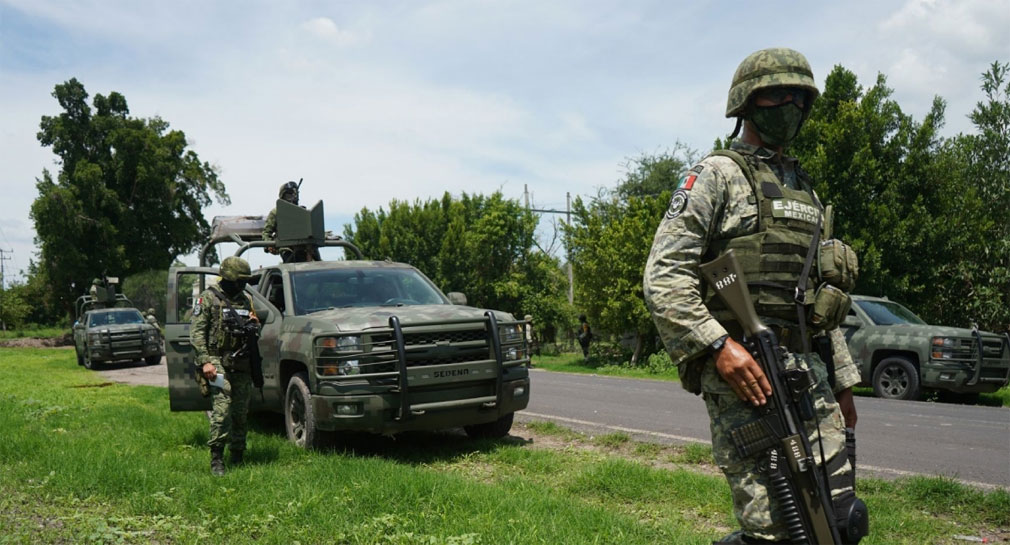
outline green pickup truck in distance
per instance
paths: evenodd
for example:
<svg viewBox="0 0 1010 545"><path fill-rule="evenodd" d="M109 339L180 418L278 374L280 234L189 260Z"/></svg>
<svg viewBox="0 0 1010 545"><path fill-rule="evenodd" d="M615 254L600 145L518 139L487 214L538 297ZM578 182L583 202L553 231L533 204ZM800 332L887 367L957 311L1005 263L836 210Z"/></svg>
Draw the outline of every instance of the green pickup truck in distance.
<svg viewBox="0 0 1010 545"><path fill-rule="evenodd" d="M298 241L281 233L299 218L300 211L278 205L278 242L261 240L262 216L215 218L210 246L223 241L241 244L236 256L251 248L270 248L308 243L319 248L344 247L345 259L280 263L262 267L253 272L256 282L245 289L262 324L258 345L262 359L263 389L253 391L250 409L284 414L287 438L305 448L317 446L326 432L351 431L391 434L405 431L462 428L472 437L495 438L509 434L515 412L527 407L530 391L525 323L505 312L468 306L462 293L443 294L421 271L402 263L366 260L353 244L325 234L313 219L313 229L302 223L301 233L317 232ZM189 337L193 299L218 273L217 267L176 267L169 270L166 326L170 403L172 411L206 410L211 399L202 397L194 377L194 356ZM310 213L321 219L321 203Z"/></svg>
<svg viewBox="0 0 1010 545"><path fill-rule="evenodd" d="M159 364L163 355L161 330L138 311L126 296L118 292L118 277L104 277L95 280L89 294L80 296L75 302L75 321L72 327L77 363L93 370L103 364L117 362L143 361L149 365Z"/></svg>
<svg viewBox="0 0 1010 545"><path fill-rule="evenodd" d="M852 307L842 325L849 349L860 371L863 385L871 385L876 396L890 399L917 400L926 392L936 391L942 400L971 403L977 401L979 393L991 393L1007 385L1010 378L1010 338L1005 335L972 329L930 325L899 303L883 298L854 295Z"/></svg>

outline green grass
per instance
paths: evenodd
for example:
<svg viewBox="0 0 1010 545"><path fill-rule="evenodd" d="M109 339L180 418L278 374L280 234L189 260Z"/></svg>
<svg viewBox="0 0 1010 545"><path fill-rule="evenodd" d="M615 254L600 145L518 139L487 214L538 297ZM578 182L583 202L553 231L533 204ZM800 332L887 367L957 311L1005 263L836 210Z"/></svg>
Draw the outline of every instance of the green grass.
<svg viewBox="0 0 1010 545"><path fill-rule="evenodd" d="M532 356L533 367L552 371L613 376L631 378L642 378L674 381L678 381L679 377L676 368L663 369L658 371L646 365L632 366L626 362L608 361L598 357L594 357L587 360L579 353L565 353L555 356Z"/></svg>
<svg viewBox="0 0 1010 545"><path fill-rule="evenodd" d="M169 413L166 389L104 383L101 377L76 366L71 350L0 349L0 543L337 543L341 544L658 543L707 544L733 527L728 487L722 477L661 465L669 447L637 447L627 437L609 436L598 445L556 425L530 423L527 430L584 445L580 448L541 448L522 440L472 441L457 433L406 434L395 440L370 436L338 437L330 450L305 452L285 441L277 417L255 418L246 463L221 479L209 475L206 418L198 413ZM872 511L872 533L862 544L953 543L953 534L991 535L1010 526L1010 493L980 492L943 479L912 479L894 482L863 480L859 484ZM680 447L685 460L708 459L707 446Z"/></svg>
<svg viewBox="0 0 1010 545"><path fill-rule="evenodd" d="M22 328L16 329L0 330L0 340L5 340L28 337L33 338L60 338L70 333L70 327L32 327L30 328Z"/></svg>

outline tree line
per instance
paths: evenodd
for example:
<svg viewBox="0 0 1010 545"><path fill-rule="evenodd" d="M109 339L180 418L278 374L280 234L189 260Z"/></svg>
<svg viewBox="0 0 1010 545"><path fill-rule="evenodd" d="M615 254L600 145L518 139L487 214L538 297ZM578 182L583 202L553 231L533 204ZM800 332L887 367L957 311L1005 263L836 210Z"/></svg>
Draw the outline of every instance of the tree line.
<svg viewBox="0 0 1010 545"><path fill-rule="evenodd" d="M861 272L856 292L899 300L929 322L1004 331L1010 323L1010 148L1010 63L994 62L980 78L981 98L969 115L974 131L950 137L941 136L947 104L938 96L921 121L902 111L883 75L865 88L852 72L838 65L832 70L803 130L789 151L800 159L822 201L834 205L834 235L847 241L859 253ZM703 155L677 142L671 150L630 158L615 185L573 202L573 222L563 227L564 254L546 250L537 238L538 217L516 200L501 195L449 195L411 202L395 200L376 210L363 208L343 231L368 257L408 262L423 271L442 289L465 292L471 304L532 315L541 339L551 340L574 327L576 315L586 313L596 332L624 336L634 359L661 349L642 297L642 273L655 231L678 180ZM65 113L42 119L39 141L59 156L60 171L55 180L46 169L36 183L40 193L32 208L40 254L30 265L26 281L6 291L1 311L8 322L54 323L98 271L138 278L127 281L157 300L158 272L203 242L209 228L201 213L212 197L227 203L227 192L213 169L185 147L185 136L160 119L132 119L121 94L97 95L89 109L82 84L71 79L53 92ZM567 304L566 262L574 268L575 305Z"/></svg>

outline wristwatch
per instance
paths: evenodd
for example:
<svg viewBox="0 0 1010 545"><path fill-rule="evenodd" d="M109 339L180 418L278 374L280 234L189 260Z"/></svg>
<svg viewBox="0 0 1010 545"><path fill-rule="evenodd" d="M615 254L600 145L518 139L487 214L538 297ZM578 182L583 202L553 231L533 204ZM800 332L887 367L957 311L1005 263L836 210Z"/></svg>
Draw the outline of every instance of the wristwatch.
<svg viewBox="0 0 1010 545"><path fill-rule="evenodd" d="M728 333L720 337L710 344L707 348L709 355L716 356L719 352L724 346L729 337Z"/></svg>

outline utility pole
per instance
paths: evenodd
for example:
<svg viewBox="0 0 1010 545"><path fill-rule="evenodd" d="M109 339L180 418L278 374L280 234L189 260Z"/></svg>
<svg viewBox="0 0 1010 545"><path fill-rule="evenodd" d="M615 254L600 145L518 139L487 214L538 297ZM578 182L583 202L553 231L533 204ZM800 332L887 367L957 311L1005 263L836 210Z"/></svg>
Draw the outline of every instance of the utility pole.
<svg viewBox="0 0 1010 545"><path fill-rule="evenodd" d="M4 332L6 329L6 322L2 319L3 313L3 303L5 287L5 273L4 262L12 258L8 255L14 252L11 250L6 250L0 249L0 326Z"/></svg>
<svg viewBox="0 0 1010 545"><path fill-rule="evenodd" d="M565 221L567 225L571 226L571 197L570 192L566 192L566 210L546 209L533 209L529 207L529 199L527 186L524 183L524 196L528 210L539 213L561 214L565 214ZM574 300L574 293L573 270L571 262L571 256L566 246L566 265L568 280L568 300L569 304L573 304Z"/></svg>

